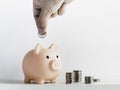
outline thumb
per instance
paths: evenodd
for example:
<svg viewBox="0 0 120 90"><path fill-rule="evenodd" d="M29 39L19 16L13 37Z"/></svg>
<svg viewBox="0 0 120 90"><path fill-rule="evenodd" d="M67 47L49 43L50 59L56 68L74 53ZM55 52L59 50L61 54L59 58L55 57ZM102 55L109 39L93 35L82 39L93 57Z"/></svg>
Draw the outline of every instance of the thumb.
<svg viewBox="0 0 120 90"><path fill-rule="evenodd" d="M41 12L39 16L37 25L38 27L38 31L39 29L38 33L42 35L46 33L47 24L50 17L51 17L51 13L47 10L41 10Z"/></svg>

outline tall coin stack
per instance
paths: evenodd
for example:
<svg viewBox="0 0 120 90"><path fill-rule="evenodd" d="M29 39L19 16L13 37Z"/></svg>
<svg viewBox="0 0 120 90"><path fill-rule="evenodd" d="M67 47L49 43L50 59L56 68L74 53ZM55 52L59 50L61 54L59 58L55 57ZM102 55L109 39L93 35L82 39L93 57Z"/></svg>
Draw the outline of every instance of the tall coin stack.
<svg viewBox="0 0 120 90"><path fill-rule="evenodd" d="M82 81L82 71L78 70L73 70L73 82L76 83L77 83Z"/></svg>

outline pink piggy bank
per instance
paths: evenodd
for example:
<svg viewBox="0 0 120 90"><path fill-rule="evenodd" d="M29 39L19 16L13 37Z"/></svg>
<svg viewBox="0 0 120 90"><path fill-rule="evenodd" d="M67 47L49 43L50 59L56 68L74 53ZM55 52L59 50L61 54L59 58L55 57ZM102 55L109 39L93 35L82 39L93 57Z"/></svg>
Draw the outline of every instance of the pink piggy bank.
<svg viewBox="0 0 120 90"><path fill-rule="evenodd" d="M23 60L23 65L22 63L23 69L23 71L25 76L24 83L31 83L31 81L33 81L37 84L42 84L49 81L49 82L54 83L56 82L56 79L60 73L61 65L61 61L59 56L57 52L57 46L54 44L53 44L48 48L47 49L43 48L40 44L37 44L35 48L35 49L30 50L25 56Z"/></svg>

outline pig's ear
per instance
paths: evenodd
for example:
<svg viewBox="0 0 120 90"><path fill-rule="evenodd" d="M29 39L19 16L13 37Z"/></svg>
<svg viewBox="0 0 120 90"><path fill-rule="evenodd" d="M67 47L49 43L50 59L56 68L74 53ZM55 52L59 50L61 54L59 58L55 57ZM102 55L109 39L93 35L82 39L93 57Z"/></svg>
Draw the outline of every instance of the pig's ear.
<svg viewBox="0 0 120 90"><path fill-rule="evenodd" d="M43 47L41 47L43 46L38 43L35 48L35 53L38 54Z"/></svg>
<svg viewBox="0 0 120 90"><path fill-rule="evenodd" d="M58 50L58 46L56 44L52 44L49 48L50 49L52 49L56 51Z"/></svg>

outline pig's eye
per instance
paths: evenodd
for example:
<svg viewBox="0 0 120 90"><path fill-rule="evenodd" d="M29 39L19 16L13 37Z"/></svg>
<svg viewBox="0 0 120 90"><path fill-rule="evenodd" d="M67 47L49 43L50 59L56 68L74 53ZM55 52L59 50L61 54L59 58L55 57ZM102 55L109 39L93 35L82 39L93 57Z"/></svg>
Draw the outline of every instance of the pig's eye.
<svg viewBox="0 0 120 90"><path fill-rule="evenodd" d="M49 56L46 56L47 59L49 59Z"/></svg>
<svg viewBox="0 0 120 90"><path fill-rule="evenodd" d="M60 56L56 55L57 58L60 58L58 57Z"/></svg>

